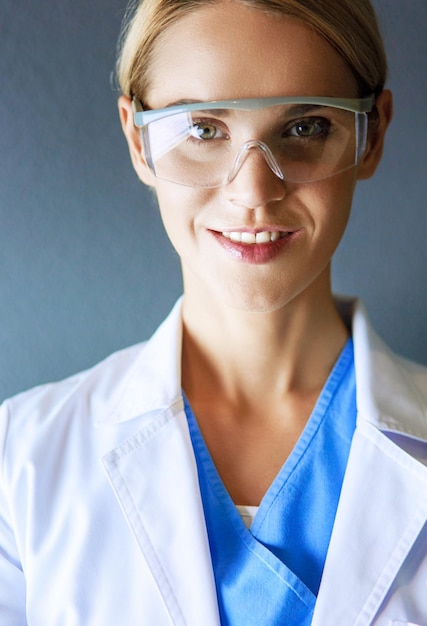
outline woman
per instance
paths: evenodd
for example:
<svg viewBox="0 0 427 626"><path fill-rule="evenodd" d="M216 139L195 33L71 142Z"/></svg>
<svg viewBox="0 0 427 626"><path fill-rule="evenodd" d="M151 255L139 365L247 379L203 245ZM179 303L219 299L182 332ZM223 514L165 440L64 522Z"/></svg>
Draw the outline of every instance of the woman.
<svg viewBox="0 0 427 626"><path fill-rule="evenodd" d="M356 181L372 176L381 157L385 132L391 117L391 95L385 88L385 57L369 0L197 0L144 0L125 29L118 66L121 89L120 116L136 174L155 191L166 230L181 259L185 295L149 342L114 355L98 366L61 383L37 389L11 400L2 407L0 622L8 625L143 624L148 626L266 624L331 626L409 624L427 624L427 483L426 370L395 357L372 332L360 303L333 299L330 283L330 261L346 227Z"/></svg>

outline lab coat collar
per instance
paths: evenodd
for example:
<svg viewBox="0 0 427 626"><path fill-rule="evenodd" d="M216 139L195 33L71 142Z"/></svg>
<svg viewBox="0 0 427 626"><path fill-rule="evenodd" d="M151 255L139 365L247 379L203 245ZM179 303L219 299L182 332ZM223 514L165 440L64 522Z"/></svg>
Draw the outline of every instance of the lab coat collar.
<svg viewBox="0 0 427 626"><path fill-rule="evenodd" d="M353 331L358 419L368 422L384 432L395 433L423 441L427 441L427 391L425 387L425 370L419 366L396 356L375 332L370 324L365 308L359 300L347 298L336 298L336 304L344 321Z"/></svg>
<svg viewBox="0 0 427 626"><path fill-rule="evenodd" d="M158 328L149 341L141 345L140 353L130 369L118 385L106 412L98 418L97 425L105 424L110 425L118 424L143 415L149 415L172 405L182 398L181 383L182 310L182 296L176 303L169 315Z"/></svg>

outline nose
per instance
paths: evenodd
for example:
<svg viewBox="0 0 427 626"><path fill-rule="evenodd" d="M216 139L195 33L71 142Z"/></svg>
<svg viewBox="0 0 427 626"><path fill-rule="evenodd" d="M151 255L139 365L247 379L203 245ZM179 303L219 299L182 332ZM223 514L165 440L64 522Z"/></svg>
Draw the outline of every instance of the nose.
<svg viewBox="0 0 427 626"><path fill-rule="evenodd" d="M270 148L262 142L253 140L247 142L241 146L228 177L228 182L224 189L233 203L254 209L282 199L286 192L285 188L284 177Z"/></svg>

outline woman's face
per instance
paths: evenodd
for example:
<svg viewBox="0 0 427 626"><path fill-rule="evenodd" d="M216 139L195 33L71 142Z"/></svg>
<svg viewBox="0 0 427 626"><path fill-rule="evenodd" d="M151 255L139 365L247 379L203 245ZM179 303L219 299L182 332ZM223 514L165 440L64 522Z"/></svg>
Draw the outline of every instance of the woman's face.
<svg viewBox="0 0 427 626"><path fill-rule="evenodd" d="M341 238L348 220L358 170L353 168L335 176L317 182L293 184L281 181L272 171L258 151L252 151L233 181L222 187L211 189L186 187L155 178L147 168L142 158L134 157L134 164L141 179L156 189L164 224L171 241L181 259L186 296L202 303L219 303L249 311L272 311L284 306L296 297L329 289L329 268L331 257ZM322 38L296 20L266 14L234 1L224 0L192 12L167 30L157 44L150 70L150 86L144 101L151 108L161 108L183 100L205 101L259 97L288 96L325 96L351 98L358 97L355 79L337 52ZM250 233L243 238L266 232L280 233L280 240L267 243L237 243L229 239L228 233ZM134 130L121 112L129 142L139 149L139 131Z"/></svg>

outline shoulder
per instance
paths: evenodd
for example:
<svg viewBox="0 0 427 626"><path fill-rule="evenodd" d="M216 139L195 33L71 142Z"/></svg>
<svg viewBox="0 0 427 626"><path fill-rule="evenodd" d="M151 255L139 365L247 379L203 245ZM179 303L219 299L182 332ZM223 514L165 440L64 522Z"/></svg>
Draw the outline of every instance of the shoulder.
<svg viewBox="0 0 427 626"><path fill-rule="evenodd" d="M144 342L116 352L91 368L60 381L41 385L16 395L4 401L0 408L0 448L4 453L8 448L35 446L38 440L46 441L62 432L64 437L71 426L69 422L73 421L73 428L84 423L93 425L99 413L104 413L120 387L128 376L135 362L140 358L146 344Z"/></svg>
<svg viewBox="0 0 427 626"><path fill-rule="evenodd" d="M60 438L69 445L70 433L79 431L80 439L84 441L85 434L89 438L100 424L111 425L126 422L137 416L173 402L180 394L181 298L149 340L114 353L93 367L61 381L36 387L6 400L0 408L0 454L8 449L12 456L20 446L33 450L36 441L54 440L57 445L61 444Z"/></svg>
<svg viewBox="0 0 427 626"><path fill-rule="evenodd" d="M92 367L59 381L40 385L20 393L6 400L6 404L13 406L37 406L41 409L48 407L52 408L59 402L63 402L78 391L85 390L89 392L98 386L102 382L106 383L106 391L111 383L119 384L122 379L135 361L141 354L147 342L142 342L113 353Z"/></svg>

